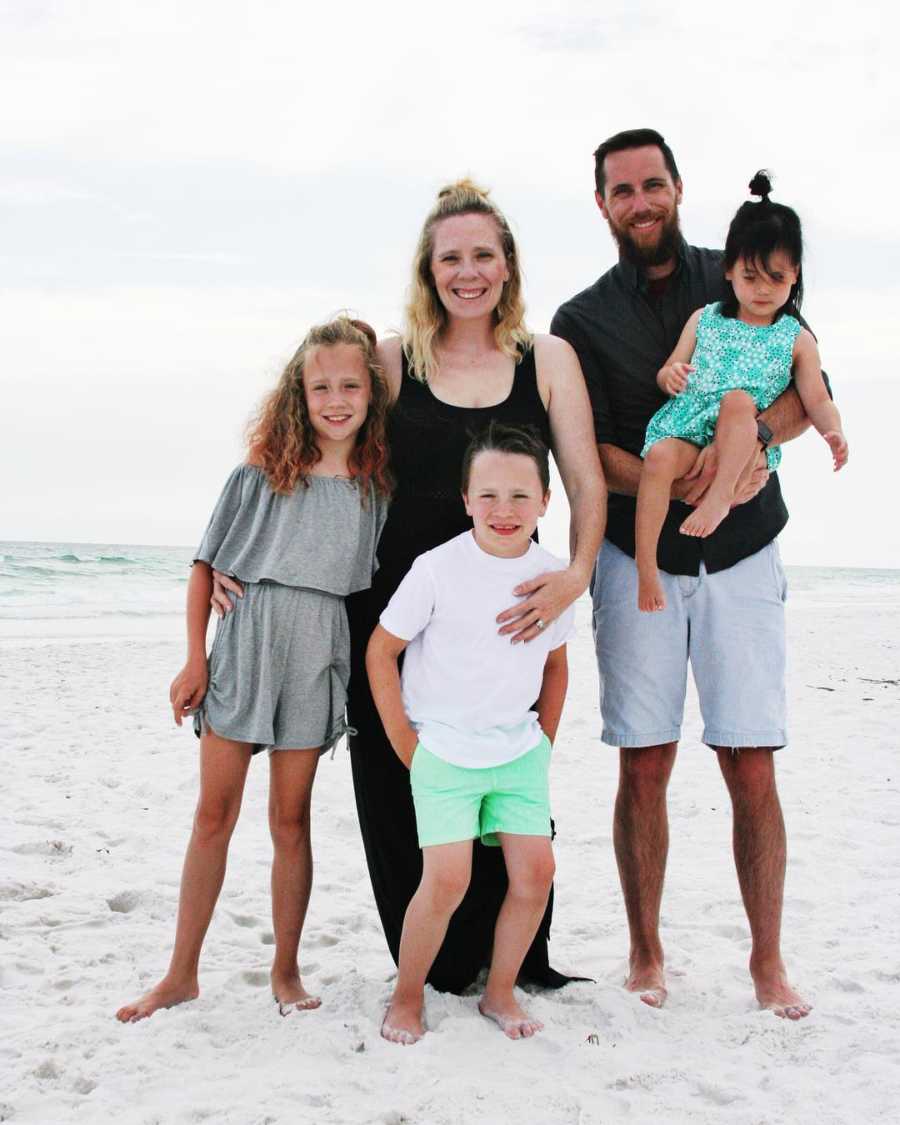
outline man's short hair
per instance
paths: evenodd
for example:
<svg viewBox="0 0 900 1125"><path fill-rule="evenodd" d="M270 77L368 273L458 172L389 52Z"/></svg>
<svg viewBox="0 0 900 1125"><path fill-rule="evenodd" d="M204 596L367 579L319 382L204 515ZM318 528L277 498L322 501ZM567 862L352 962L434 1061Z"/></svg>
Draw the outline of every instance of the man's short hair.
<svg viewBox="0 0 900 1125"><path fill-rule="evenodd" d="M606 180L604 165L605 158L611 153L648 146L659 147L668 170L674 182L680 178L673 153L660 133L651 128L626 130L618 133L601 143L594 153L595 163L595 181L597 193L604 195Z"/></svg>
<svg viewBox="0 0 900 1125"><path fill-rule="evenodd" d="M472 438L465 452L462 465L461 484L463 494L468 491L472 465L475 458L481 452L496 452L528 456L534 460L544 495L548 492L550 483L549 456L548 449L535 428L527 425L515 427L492 421L486 428Z"/></svg>

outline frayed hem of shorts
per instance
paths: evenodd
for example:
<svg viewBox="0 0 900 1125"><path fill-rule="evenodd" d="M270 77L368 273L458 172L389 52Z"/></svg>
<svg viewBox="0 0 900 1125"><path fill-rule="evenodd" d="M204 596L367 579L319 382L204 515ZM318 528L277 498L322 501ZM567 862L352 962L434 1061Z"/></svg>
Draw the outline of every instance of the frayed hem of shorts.
<svg viewBox="0 0 900 1125"><path fill-rule="evenodd" d="M701 741L711 749L728 749L734 752L746 749L763 748L777 750L784 748L788 743L787 732L782 729L774 733L770 731L729 731L725 732L704 730Z"/></svg>
<svg viewBox="0 0 900 1125"><path fill-rule="evenodd" d="M679 741L681 737L681 728L673 728L660 732L632 732L622 735L605 728L600 735L603 743L616 748L637 749Z"/></svg>

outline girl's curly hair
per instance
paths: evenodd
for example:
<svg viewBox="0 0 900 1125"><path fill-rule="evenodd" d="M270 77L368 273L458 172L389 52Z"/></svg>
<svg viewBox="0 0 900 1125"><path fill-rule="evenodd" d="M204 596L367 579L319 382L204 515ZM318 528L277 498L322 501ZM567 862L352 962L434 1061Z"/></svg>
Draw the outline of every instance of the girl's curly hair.
<svg viewBox="0 0 900 1125"><path fill-rule="evenodd" d="M385 497L392 489L386 433L386 420L390 402L388 386L375 354L376 334L367 323L342 314L331 321L312 327L285 368L274 390L266 396L247 430L248 460L264 472L274 492L290 494L298 484L307 487L310 470L322 458L309 417L303 381L304 367L315 348L345 344L360 348L370 377L371 394L367 416L357 435L349 460L350 473L359 483L362 502L366 501L371 485Z"/></svg>

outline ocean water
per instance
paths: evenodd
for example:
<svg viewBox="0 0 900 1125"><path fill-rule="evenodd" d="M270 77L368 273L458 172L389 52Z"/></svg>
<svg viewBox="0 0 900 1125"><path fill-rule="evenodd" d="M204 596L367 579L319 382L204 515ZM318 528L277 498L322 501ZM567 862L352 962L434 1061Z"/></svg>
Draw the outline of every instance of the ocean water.
<svg viewBox="0 0 900 1125"><path fill-rule="evenodd" d="M175 623L183 611L192 551L190 547L145 546L126 544L47 543L0 541L0 636L45 635L49 629L67 634L108 632L159 632L162 618Z"/></svg>
<svg viewBox="0 0 900 1125"><path fill-rule="evenodd" d="M49 627L69 633L97 634L106 631L140 633L180 627L171 623L182 615L192 549L184 546L146 546L125 544L48 543L0 541L0 636L43 635ZM849 602L862 606L900 602L900 570L808 567L787 567L792 599L825 605Z"/></svg>

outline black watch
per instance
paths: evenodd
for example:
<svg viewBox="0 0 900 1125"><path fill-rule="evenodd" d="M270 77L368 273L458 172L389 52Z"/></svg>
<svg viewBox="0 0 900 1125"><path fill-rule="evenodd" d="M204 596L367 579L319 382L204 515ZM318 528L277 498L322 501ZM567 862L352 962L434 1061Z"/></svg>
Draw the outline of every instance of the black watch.
<svg viewBox="0 0 900 1125"><path fill-rule="evenodd" d="M767 424L758 417L756 421L758 439L761 444L763 452L767 449L773 438L773 432Z"/></svg>

